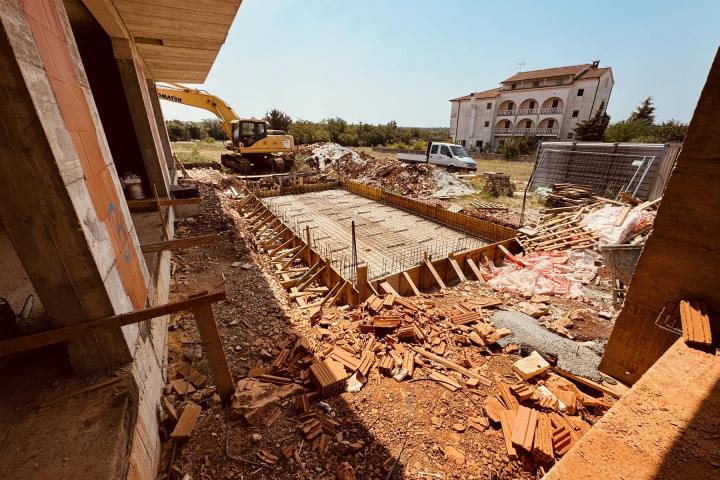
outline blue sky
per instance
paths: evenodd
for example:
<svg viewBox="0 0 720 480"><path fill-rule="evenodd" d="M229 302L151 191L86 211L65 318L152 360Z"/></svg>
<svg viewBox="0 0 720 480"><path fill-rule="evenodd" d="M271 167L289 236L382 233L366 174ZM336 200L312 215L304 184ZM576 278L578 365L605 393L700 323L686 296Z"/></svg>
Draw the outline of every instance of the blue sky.
<svg viewBox="0 0 720 480"><path fill-rule="evenodd" d="M524 70L585 63L596 59L613 68L615 83L608 110L613 120L624 119L645 96L654 96L657 119L689 121L720 41L720 0L688 1L585 0L565 1L380 0L349 1L331 0L244 0L226 41L203 87L227 101L242 116L260 116L272 108L279 108L297 119L319 120L338 116L352 122L384 123L393 120L404 126L448 126L450 98L497 86L500 81L516 72L520 61ZM166 118L194 120L210 117L205 111L162 102Z"/></svg>

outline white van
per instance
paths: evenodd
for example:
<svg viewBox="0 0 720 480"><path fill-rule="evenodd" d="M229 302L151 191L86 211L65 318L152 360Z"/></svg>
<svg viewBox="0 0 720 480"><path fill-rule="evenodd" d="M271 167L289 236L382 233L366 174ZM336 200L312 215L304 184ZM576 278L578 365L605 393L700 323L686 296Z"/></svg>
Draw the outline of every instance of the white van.
<svg viewBox="0 0 720 480"><path fill-rule="evenodd" d="M415 154L399 153L395 155L397 159L404 162L427 163L446 167L448 171L453 172L460 170L468 170L477 171L477 166L476 161L469 157L467 153L463 147L455 144L439 142L430 142L425 154Z"/></svg>

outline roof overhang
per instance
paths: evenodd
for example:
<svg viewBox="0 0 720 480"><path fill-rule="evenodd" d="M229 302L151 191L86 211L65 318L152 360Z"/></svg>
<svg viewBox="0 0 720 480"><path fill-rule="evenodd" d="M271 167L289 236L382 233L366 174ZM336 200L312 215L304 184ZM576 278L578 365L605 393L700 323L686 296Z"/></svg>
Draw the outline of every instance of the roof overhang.
<svg viewBox="0 0 720 480"><path fill-rule="evenodd" d="M82 0L110 37L131 38L149 71L147 75L156 81L190 83L203 83L225 40L242 0Z"/></svg>

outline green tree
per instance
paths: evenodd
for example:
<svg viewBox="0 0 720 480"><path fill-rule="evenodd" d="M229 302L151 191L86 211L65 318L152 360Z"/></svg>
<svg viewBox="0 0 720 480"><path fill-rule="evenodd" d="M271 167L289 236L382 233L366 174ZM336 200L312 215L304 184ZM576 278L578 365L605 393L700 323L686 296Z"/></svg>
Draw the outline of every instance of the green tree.
<svg viewBox="0 0 720 480"><path fill-rule="evenodd" d="M609 125L605 133L604 138L606 142L627 142L631 141L638 142L654 142L653 130L653 126L647 123L643 120L623 120Z"/></svg>
<svg viewBox="0 0 720 480"><path fill-rule="evenodd" d="M216 140L226 140L228 139L220 121L217 119L206 119L201 121L202 127L205 131L208 137L210 137Z"/></svg>
<svg viewBox="0 0 720 480"><path fill-rule="evenodd" d="M610 120L610 116L607 114L606 109L605 102L603 101L594 115L587 120L579 123L574 129L575 139L583 141L602 141L604 137L605 132L608 127Z"/></svg>
<svg viewBox="0 0 720 480"><path fill-rule="evenodd" d="M337 143L341 143L340 139L347 127L347 123L344 119L340 118L334 118L332 119L327 119L323 122L328 133L330 137L330 141Z"/></svg>
<svg viewBox="0 0 720 480"><path fill-rule="evenodd" d="M265 119L270 125L270 129L283 131L287 132L292 122L291 117L284 112L278 109L273 109L267 113L266 111Z"/></svg>
<svg viewBox="0 0 720 480"><path fill-rule="evenodd" d="M189 140L187 129L183 121L176 120L170 120L166 122L166 127L168 134L169 140L173 142L180 141L184 141Z"/></svg>
<svg viewBox="0 0 720 480"><path fill-rule="evenodd" d="M655 118L655 107L653 104L653 98L650 96L641 102L641 103L636 109L629 117L628 120L633 121L641 121L649 125L653 125Z"/></svg>
<svg viewBox="0 0 720 480"><path fill-rule="evenodd" d="M680 143L684 141L688 128L688 124L671 119L671 120L655 125L653 129L653 134L657 143Z"/></svg>
<svg viewBox="0 0 720 480"><path fill-rule="evenodd" d="M526 155L535 151L540 140L540 137L531 136L516 136L508 139L501 145L497 148L497 152L503 155L507 159L516 158L521 155Z"/></svg>

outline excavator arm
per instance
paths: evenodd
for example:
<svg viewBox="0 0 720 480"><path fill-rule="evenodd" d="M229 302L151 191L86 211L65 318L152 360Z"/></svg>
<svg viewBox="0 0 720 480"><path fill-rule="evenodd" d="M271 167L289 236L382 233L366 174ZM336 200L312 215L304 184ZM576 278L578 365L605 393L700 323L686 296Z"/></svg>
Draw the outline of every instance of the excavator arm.
<svg viewBox="0 0 720 480"><path fill-rule="evenodd" d="M226 134L229 139L233 139L231 122L239 120L239 118L230 106L220 98L203 90L199 90L174 83L156 85L157 92L160 99L204 109L211 112L218 117Z"/></svg>

